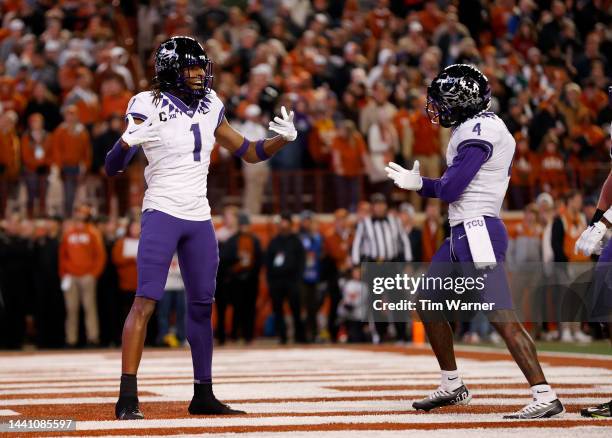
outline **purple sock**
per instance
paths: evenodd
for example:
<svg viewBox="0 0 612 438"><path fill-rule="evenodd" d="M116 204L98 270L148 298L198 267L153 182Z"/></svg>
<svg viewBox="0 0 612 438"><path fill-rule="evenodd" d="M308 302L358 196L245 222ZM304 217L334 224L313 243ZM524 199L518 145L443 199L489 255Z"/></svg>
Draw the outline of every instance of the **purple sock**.
<svg viewBox="0 0 612 438"><path fill-rule="evenodd" d="M194 379L196 383L212 383L212 370L213 334L211 317L212 313L212 304L207 304L192 302L187 304L187 337L191 350L194 373Z"/></svg>

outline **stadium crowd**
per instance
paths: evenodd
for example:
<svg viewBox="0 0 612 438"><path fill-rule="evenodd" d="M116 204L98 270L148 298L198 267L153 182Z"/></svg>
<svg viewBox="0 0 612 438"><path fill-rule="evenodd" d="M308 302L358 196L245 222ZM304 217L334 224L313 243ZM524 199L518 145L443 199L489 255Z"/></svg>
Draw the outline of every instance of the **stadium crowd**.
<svg viewBox="0 0 612 438"><path fill-rule="evenodd" d="M391 158L401 164L419 158L424 175L438 177L445 166L444 149L450 132L430 124L424 110L427 84L443 66L462 62L477 65L489 78L493 96L492 110L502 116L518 144L507 207L521 209L543 191L556 197L575 187L590 195L600 181L598 171L607 172L610 116L606 88L610 83L612 40L608 2L602 1L367 0L191 1L3 1L0 44L0 211L24 209L31 217L51 213L70 217L75 198L88 202L107 214L124 213L139 202L143 188L140 167L115 185L103 176L102 164L106 153L123 130L122 118L132 93L147 88L153 75L152 52L165 37L178 34L194 35L203 41L215 66L215 90L225 103L227 116L246 136L262 136L270 116L282 103L294 109L299 137L267 163L254 166L240 163L220 150L213 152L209 194L216 212L225 198L244 194L244 207L250 213L332 209L341 207L353 212L365 193L381 192L390 197L394 188L382 169ZM416 197L410 201L419 209L421 203ZM397 192L392 199L398 202L404 194ZM144 165L141 156L133 166Z"/></svg>
<svg viewBox="0 0 612 438"><path fill-rule="evenodd" d="M220 258L215 299L217 340L223 345L227 338L249 342L258 336L277 337L281 343L287 343L292 332L295 343L411 341L411 325L399 322L368 322L368 312L359 265L365 261L396 261L429 262L436 249L449 234L448 222L436 199L427 203L422 221L417 221L414 208L409 202L390 209L385 196L378 193L371 196L371 202L361 201L355 215L344 209L335 210L332 219L320 219L307 209L299 215L284 213L257 228L251 224L249 215L235 206L227 206L217 224ZM140 229L139 221L92 216L90 206L81 205L69 221L54 217L32 221L15 214L2 223L0 231L0 348L20 348L25 344L42 348L120 345L121 330L135 296L137 282L136 259ZM526 208L522 219L510 226L510 243L507 256L509 266L530 263L577 262L588 260L573 252L574 244L595 208L593 202L583 202L581 193L573 192L557 201L545 193ZM149 325L147 340L148 345L180 346L185 340L185 295L178 262L174 260L170 269L165 292ZM597 324L555 323L558 314L554 303L541 308L543 324L533 323L530 328L538 339L586 342L605 335ZM456 323L456 336L466 342L500 341L481 314L470 323ZM550 287L545 294L549 303L559 302L556 290ZM520 286L513 287L515 301L524 306L525 299L515 297Z"/></svg>
<svg viewBox="0 0 612 438"><path fill-rule="evenodd" d="M609 170L611 110L606 92L611 76L612 35L608 2L596 0L559 1L503 0L369 0L137 1L106 2L86 1L10 0L0 4L0 217L6 215L0 234L0 276L9 331L0 328L1 345L18 348L26 338L41 346L78 345L79 340L94 345L117 344L122 319L133 295L139 206L142 198L142 153L116 182L103 175L104 156L124 129L123 116L131 95L148 87L153 73L152 52L165 37L181 34L199 37L215 64L214 89L225 103L227 117L245 136L262 137L268 120L281 104L294 108L298 138L266 163L244 165L219 149L213 151L208 193L213 211L219 215L230 200L249 214L335 210L336 238L304 236L317 228L308 213L300 216L301 235L292 236L286 214L280 222L281 236L265 246L250 239L253 255L244 278L233 271L243 239L232 235L240 227L248 228L246 216L229 213L218 240L228 242L224 269L219 269L218 314L224 329L224 308L233 304L235 315L252 315L263 280L252 271L264 265L274 314L280 315L285 299L291 306L295 340L308 343L321 337L317 313L324 295L331 299L326 338L335 340L340 320L351 339L385 339L387 327L363 327L358 321L358 306L340 302L360 288L353 265L328 246L334 241L346 252L355 223L370 215L365 199L372 193L389 201L409 238L411 259L427 261L445 234L440 205L430 202L423 206L419 197L395 190L382 169L390 159L402 164L418 158L424 176L439 177L445 166L444 152L450 132L430 123L424 109L427 83L447 64L462 62L476 65L488 76L493 94L492 110L501 116L518 142L506 208L525 210L525 222L512 233L521 257L559 261L573 258L569 242L578 236L590 214L591 197ZM184 336L180 322L170 332L169 321L182 318L182 286L175 262L167 288L173 291L158 309L159 317L149 337L151 343L179 344ZM254 321L236 316L232 335L251 339ZM271 251L272 244L282 248L288 245L297 258L280 260ZM457 331L473 339L488 335L488 328L467 327ZM286 341L284 319L276 317L276 326L263 328ZM240 277L250 297L238 300L231 295ZM580 338L583 331L575 326L562 329L558 337ZM402 341L408 335L406 326L392 325L389 332ZM303 286L291 294L286 285L297 278ZM414 225L414 211L425 213L425 223ZM316 269L301 271L307 260L317 260ZM588 200L585 207L574 190L579 190ZM78 325L82 302L84 326Z"/></svg>

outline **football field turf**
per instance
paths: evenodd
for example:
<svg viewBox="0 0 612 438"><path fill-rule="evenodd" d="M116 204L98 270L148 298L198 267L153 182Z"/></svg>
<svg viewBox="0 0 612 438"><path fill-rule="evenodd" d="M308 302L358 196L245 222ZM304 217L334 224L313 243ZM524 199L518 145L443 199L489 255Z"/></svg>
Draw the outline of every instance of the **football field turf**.
<svg viewBox="0 0 612 438"><path fill-rule="evenodd" d="M14 433L4 436L123 436L136 435L159 436L182 435L214 436L333 437L360 436L366 437L409 436L446 437L457 435L500 438L513 436L598 437L612 436L612 420L581 418L578 413L580 407L612 399L612 356L563 353L540 353L547 376L568 410L563 418L532 421L503 421L502 415L519 409L530 400L530 392L518 368L504 350L458 347L459 368L464 380L474 395L470 406L452 407L426 414L412 410L412 401L425 395L439 383L438 366L428 347L370 346L345 347L341 346L281 347L257 344L251 347L216 348L213 365L214 385L218 398L236 408L246 410L249 415L228 417L190 417L186 409L192 394L192 371L189 350L145 350L139 376L140 401L146 420L120 422L113 419L113 409L117 394L120 371L120 352L111 350L75 352L0 353L0 421L35 418L76 420L77 430L60 432Z"/></svg>

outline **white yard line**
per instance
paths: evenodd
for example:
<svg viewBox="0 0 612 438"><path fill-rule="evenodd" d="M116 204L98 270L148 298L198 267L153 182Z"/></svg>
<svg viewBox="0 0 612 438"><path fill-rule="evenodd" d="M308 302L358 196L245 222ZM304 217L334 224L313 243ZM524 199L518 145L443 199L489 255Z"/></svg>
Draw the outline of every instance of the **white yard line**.
<svg viewBox="0 0 612 438"><path fill-rule="evenodd" d="M241 417L168 419L158 420L112 421L77 421L77 430L97 430L159 428L192 428L201 427L268 426L303 425L340 424L362 423L360 424L375 423L408 424L445 424L478 422L489 423L497 423L502 421L500 414L430 415L399 415L392 413L388 414L359 416L339 416L331 418L326 416L292 417ZM547 419L546 423L552 426L555 422L569 419L584 422L586 426L591 419L581 417L577 414L567 414L561 419ZM507 427L512 427L510 420Z"/></svg>

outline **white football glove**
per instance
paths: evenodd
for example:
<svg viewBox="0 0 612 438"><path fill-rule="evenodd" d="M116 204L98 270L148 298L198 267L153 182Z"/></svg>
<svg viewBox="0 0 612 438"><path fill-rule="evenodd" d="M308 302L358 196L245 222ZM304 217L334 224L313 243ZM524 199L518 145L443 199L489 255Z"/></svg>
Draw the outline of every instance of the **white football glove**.
<svg viewBox="0 0 612 438"><path fill-rule="evenodd" d="M599 221L585 229L575 244L574 252L578 255L581 251L584 255L589 256L599 250L601 246L601 241L606 233L607 229L606 225L600 221Z"/></svg>
<svg viewBox="0 0 612 438"><path fill-rule="evenodd" d="M395 185L406 190L417 190L421 189L423 184L419 169L419 161L415 159L413 170L405 169L399 165L391 161L385 169L388 177L394 181Z"/></svg>
<svg viewBox="0 0 612 438"><path fill-rule="evenodd" d="M288 141L294 141L297 137L297 131L293 123L294 112L287 113L286 107L282 106L281 111L283 117L276 116L269 124L269 130L273 131L281 135L284 139Z"/></svg>
<svg viewBox="0 0 612 438"><path fill-rule="evenodd" d="M128 124L126 129L121 138L124 142L130 146L139 145L149 142L158 141L161 139L159 135L159 130L161 123L157 117L153 117L148 121L146 121L140 124L136 124L131 114L127 115Z"/></svg>

